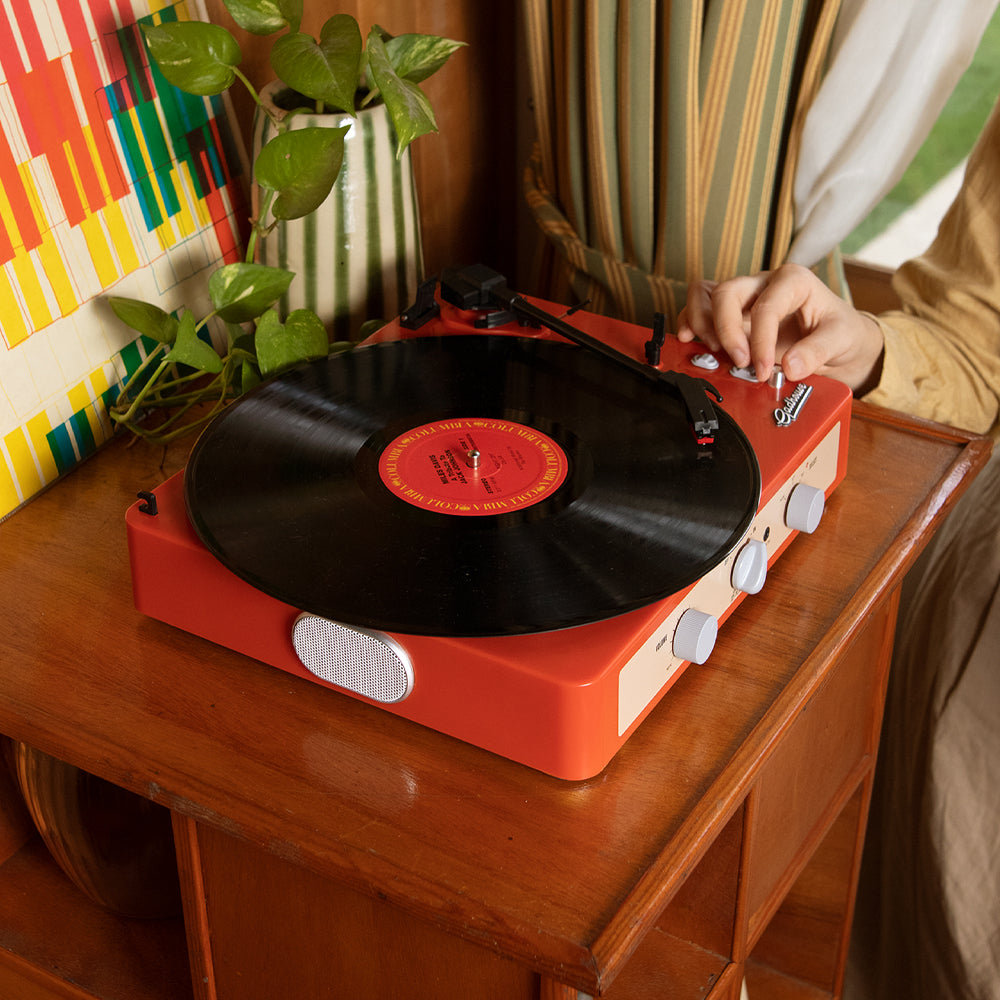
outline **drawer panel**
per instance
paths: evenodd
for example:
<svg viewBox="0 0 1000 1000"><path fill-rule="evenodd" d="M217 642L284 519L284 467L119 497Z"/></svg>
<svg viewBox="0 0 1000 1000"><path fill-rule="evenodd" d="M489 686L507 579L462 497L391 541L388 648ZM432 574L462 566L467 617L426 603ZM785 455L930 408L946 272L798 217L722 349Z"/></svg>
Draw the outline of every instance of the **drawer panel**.
<svg viewBox="0 0 1000 1000"><path fill-rule="evenodd" d="M894 617L893 603L877 611L824 679L794 721L778 749L763 767L752 794L750 833L745 874L751 940L773 912L829 826L856 782L873 765Z"/></svg>

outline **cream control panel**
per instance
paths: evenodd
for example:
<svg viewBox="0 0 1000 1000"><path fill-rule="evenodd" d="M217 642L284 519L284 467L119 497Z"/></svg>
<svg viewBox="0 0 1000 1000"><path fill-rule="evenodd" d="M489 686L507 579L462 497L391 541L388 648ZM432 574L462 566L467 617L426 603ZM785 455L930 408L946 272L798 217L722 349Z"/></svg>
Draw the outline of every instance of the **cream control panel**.
<svg viewBox="0 0 1000 1000"><path fill-rule="evenodd" d="M757 593L764 587L770 556L778 550L794 531L812 532L822 516L825 493L836 480L841 429L838 422L757 514L745 538L728 557L693 586L619 672L618 713L618 735L622 736L684 664L705 662L714 646L718 623L744 595Z"/></svg>

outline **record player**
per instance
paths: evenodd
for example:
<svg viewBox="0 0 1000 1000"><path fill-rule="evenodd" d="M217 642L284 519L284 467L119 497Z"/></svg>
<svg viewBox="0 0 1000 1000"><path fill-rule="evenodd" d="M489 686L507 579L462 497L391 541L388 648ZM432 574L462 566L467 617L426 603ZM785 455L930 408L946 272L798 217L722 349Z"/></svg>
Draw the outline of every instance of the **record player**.
<svg viewBox="0 0 1000 1000"><path fill-rule="evenodd" d="M585 779L601 771L685 670L709 659L719 626L742 600L764 588L768 569L797 534L818 528L826 499L845 474L851 397L847 387L826 378L764 384L700 348L664 336L661 320L653 330L517 295L497 273L477 265L424 284L413 307L354 350L291 369L240 398L216 418L195 444L185 470L139 498L126 515L135 602L139 611L296 675L560 778Z"/></svg>

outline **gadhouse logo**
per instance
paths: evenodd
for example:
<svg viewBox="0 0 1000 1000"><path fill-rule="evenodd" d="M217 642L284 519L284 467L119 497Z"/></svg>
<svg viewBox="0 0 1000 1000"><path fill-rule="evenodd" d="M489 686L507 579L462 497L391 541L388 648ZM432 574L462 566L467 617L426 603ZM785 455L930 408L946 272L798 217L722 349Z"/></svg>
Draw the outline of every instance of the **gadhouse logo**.
<svg viewBox="0 0 1000 1000"><path fill-rule="evenodd" d="M778 426L788 426L795 421L812 391L812 386L800 383L783 401L783 406L774 410L774 418Z"/></svg>

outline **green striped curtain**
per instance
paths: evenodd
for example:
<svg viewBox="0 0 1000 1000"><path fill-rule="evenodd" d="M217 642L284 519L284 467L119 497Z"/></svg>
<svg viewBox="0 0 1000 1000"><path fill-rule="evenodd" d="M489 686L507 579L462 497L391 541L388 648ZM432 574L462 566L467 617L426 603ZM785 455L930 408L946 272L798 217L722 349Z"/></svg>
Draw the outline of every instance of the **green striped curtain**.
<svg viewBox="0 0 1000 1000"><path fill-rule="evenodd" d="M687 283L703 277L721 279L781 263L793 236L792 183L802 119L819 83L840 0L522 0L527 29L537 142L524 176L527 200L556 257L558 277L547 281L549 294L563 290L564 283L593 310L648 324L656 311L673 318L683 303Z"/></svg>

